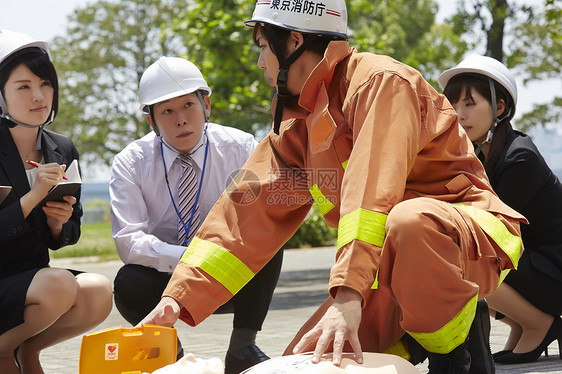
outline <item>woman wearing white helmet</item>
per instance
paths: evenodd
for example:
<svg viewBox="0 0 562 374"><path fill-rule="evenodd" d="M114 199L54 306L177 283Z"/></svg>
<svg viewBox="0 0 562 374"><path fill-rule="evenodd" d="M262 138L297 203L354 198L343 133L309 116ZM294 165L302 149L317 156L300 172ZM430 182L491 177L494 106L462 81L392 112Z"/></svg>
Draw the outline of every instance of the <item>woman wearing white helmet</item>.
<svg viewBox="0 0 562 374"><path fill-rule="evenodd" d="M2 373L13 374L20 372L43 373L38 357L43 349L86 332L104 320L111 310L111 286L108 279L100 275L49 267L49 250L76 243L80 235L80 219L82 215L79 190L72 196L64 196L64 201L52 201L39 205L51 188L62 180L67 166L79 156L77 150L67 137L42 129L56 116L58 95L57 77L45 42L39 42L22 33L0 30L0 185L10 186L11 190L0 203L0 316L0 366ZM31 166L28 162L35 163L38 167Z"/></svg>
<svg viewBox="0 0 562 374"><path fill-rule="evenodd" d="M511 271L495 293L486 298L494 315L512 328L503 351L494 354L494 360L499 363L518 363L536 361L554 339L562 342L562 284L562 185L548 166L529 136L513 129L510 122L515 112L517 101L517 88L513 76L502 63L490 57L471 55L454 68L445 71L438 80L445 94L459 115L459 121L474 144L485 167L492 186L501 199L528 219L529 224L521 226L522 238L525 248L516 271Z"/></svg>
<svg viewBox="0 0 562 374"><path fill-rule="evenodd" d="M170 323L184 307L196 323L207 317L213 308L227 300L239 285L208 265L217 257L237 271L236 281L243 285L292 236L315 201L328 225L338 228L336 259L330 273L329 298L298 333L286 353L313 351L312 362L318 362L324 352L333 351L333 363L341 365L342 351L354 351L356 360L362 362L364 352L409 352L411 361L416 362L412 349L416 341L428 351L430 373L492 373L493 363L485 333L467 340L479 301L493 292L501 281L498 270L512 269L520 256L519 224L524 218L499 200L493 192L452 107L443 96L437 93L418 71L387 56L356 52L346 40L347 11L344 0L298 1L257 0L253 18L246 23L254 28L254 40L259 49L258 66L278 93L273 105L274 126L244 166L258 176L258 181L243 180L234 192L243 193L259 184L261 192L251 204L238 206L223 196L204 223L176 268L159 307L143 322ZM200 298L208 288L216 292L214 302ZM205 272L204 281L195 275Z"/></svg>

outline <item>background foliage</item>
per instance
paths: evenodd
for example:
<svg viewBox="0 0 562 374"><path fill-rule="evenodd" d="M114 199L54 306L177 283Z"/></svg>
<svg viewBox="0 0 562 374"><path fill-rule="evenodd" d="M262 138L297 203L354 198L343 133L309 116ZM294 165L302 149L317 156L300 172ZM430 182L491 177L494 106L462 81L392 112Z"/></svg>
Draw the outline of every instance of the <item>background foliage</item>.
<svg viewBox="0 0 562 374"><path fill-rule="evenodd" d="M139 110L137 86L143 71L161 55L178 55L188 58L199 66L213 91L211 119L215 122L255 133L259 139L269 130L271 118L269 103L272 93L256 64L258 52L251 40L251 30L242 23L252 15L255 0L98 0L70 15L66 34L55 39L51 46L60 80L60 110L52 130L69 135L77 145L84 165L110 164L114 155L129 143L151 130ZM350 43L359 50L389 55L416 68L438 89L436 79L442 71L455 65L469 52L486 45L486 53L504 62L527 81L547 79L560 79L562 60L562 12L559 0L544 0L544 7L521 6L506 0L457 0L457 12L442 24L436 23L437 3L433 0L348 0ZM529 112L519 116L515 126L526 131L533 126L559 124L562 114L562 95L556 95L550 103L537 105ZM311 245L324 237L326 244L333 239L333 234L314 211L290 246Z"/></svg>
<svg viewBox="0 0 562 374"><path fill-rule="evenodd" d="M272 94L255 63L258 53L251 40L251 29L242 24L252 13L255 0L100 0L75 11L69 18L69 25L66 35L58 37L52 43L53 56L60 76L61 94L60 112L53 126L54 130L71 135L81 152L84 164L110 164L113 156L127 144L148 132L150 128L138 109L137 88L141 73L161 55L179 55L190 59L200 67L213 91L213 121L255 133L260 137L269 129L271 117L269 103ZM562 44L561 6L559 0L544 0L544 7L518 6L504 0L480 0L458 1L456 14L442 24L436 24L437 3L433 0L348 0L350 42L360 50L389 55L416 68L437 88L436 80L441 71L457 64L467 52L486 44L487 54L503 61L528 81L544 79L560 79ZM562 97L554 97L551 103L536 106L531 112L519 117L517 125L521 129L560 122Z"/></svg>
<svg viewBox="0 0 562 374"><path fill-rule="evenodd" d="M268 105L273 93L263 80L263 72L257 68L256 62L258 53L251 40L251 29L243 24L252 13L255 2L251 0L224 0L202 1L192 1L185 11L170 27L173 33L182 35L188 52L184 56L199 66L213 91L212 102L212 120L218 123L238 128L253 133L266 126L272 116Z"/></svg>
<svg viewBox="0 0 562 374"><path fill-rule="evenodd" d="M302 223L297 231L289 241L287 241L283 248L297 248L316 247L332 245L336 245L337 235L337 230L327 226L322 215L316 205L313 206L307 219Z"/></svg>
<svg viewBox="0 0 562 374"><path fill-rule="evenodd" d="M147 133L149 128L139 109L138 96L138 83L144 70L161 55L172 55L185 53L184 41L180 35L167 32L164 28L172 23L187 5L187 0L127 0L116 2L101 0L92 5L78 10L69 17L69 27L66 36L56 37L51 47L60 82L60 111L53 126L54 130L70 135L77 146L85 163L110 163L114 155L131 141Z"/></svg>

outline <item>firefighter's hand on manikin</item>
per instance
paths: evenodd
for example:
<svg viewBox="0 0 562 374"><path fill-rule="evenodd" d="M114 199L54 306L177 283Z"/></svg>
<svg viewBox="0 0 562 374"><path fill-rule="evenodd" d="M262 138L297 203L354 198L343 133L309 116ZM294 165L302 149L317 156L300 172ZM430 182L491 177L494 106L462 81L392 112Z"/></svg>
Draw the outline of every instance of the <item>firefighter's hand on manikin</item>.
<svg viewBox="0 0 562 374"><path fill-rule="evenodd" d="M156 325L168 327L172 327L177 321L180 315L181 306L173 298L164 296L161 300L157 306L137 325Z"/></svg>
<svg viewBox="0 0 562 374"><path fill-rule="evenodd" d="M363 362L363 355L358 336L358 331L361 318L361 308L362 296L356 291L350 288L344 287L340 287L337 292L336 296L333 303L328 309L317 325L302 337L293 350L295 354L304 352L309 346L315 343L315 347L312 362L317 363L325 352L329 351L329 345L333 340L333 356L332 360L336 367L340 365L345 342L349 341L355 355L356 362L360 364Z"/></svg>

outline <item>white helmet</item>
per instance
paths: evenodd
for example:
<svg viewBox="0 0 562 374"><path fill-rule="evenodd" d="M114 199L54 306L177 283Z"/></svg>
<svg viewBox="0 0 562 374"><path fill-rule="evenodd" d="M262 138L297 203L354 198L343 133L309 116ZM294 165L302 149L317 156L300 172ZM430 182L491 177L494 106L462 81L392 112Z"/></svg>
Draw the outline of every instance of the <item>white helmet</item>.
<svg viewBox="0 0 562 374"><path fill-rule="evenodd" d="M40 48L47 53L50 60L51 58L47 42L34 40L33 38L26 34L18 32L2 29L0 32L0 64L7 58L16 52L25 48L34 47Z"/></svg>
<svg viewBox="0 0 562 374"><path fill-rule="evenodd" d="M499 61L491 57L472 54L455 67L447 70L440 75L438 82L443 90L446 86L450 79L457 75L465 73L481 74L494 80L506 89L511 96L514 104L510 116L511 119L515 113L518 98L516 81L506 66Z"/></svg>
<svg viewBox="0 0 562 374"><path fill-rule="evenodd" d="M48 46L48 43L44 41L39 41L34 39L28 35L23 33L2 29L0 32L0 69L4 62L19 51L29 48L37 48L47 55L48 59L52 61ZM43 128L46 125L50 124L55 118L55 110L53 105L50 115L44 123L40 125L30 125L19 121L15 119L9 114L6 102L1 92L0 93L0 108L1 110L0 117L11 121L14 125L18 125L29 128L40 128L37 135L36 146L37 151L41 149L41 140Z"/></svg>
<svg viewBox="0 0 562 374"><path fill-rule="evenodd" d="M209 96L212 92L199 69L191 62L183 58L175 57L162 57L146 69L141 78L139 86L139 93L142 113L149 114L149 106L162 101L192 93L201 90L205 91Z"/></svg>
<svg viewBox="0 0 562 374"><path fill-rule="evenodd" d="M301 2L258 0L251 20L245 21L245 24L252 27L261 22L270 24L295 31L307 33L311 33L336 36L342 38L347 39L347 14L346 5L344 0L304 1Z"/></svg>

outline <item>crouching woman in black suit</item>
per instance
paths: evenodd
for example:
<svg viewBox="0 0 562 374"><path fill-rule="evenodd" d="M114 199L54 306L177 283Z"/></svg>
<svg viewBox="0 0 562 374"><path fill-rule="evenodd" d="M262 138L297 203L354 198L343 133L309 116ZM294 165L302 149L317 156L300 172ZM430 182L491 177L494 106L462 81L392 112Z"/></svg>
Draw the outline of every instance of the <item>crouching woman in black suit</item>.
<svg viewBox="0 0 562 374"><path fill-rule="evenodd" d="M491 57L472 55L463 60L457 67L447 70L438 80L459 116L459 121L476 147L476 152L484 165L492 186L502 201L525 216L529 220L529 225L521 225L522 240L525 249L519 261L517 269L510 272L496 292L486 298L493 315L511 328L509 337L503 350L494 354L495 363L512 364L536 361L553 341L562 342L562 235L562 185L547 164L529 136L512 128L510 121L515 112L517 101L517 86L514 78L506 66Z"/></svg>
<svg viewBox="0 0 562 374"><path fill-rule="evenodd" d="M58 107L58 83L55 69L50 59L47 43L34 40L25 34L0 29L0 185L13 187L0 206L0 367L3 374L30 373L43 373L39 359L40 352L46 348L84 333L101 323L109 314L112 304L111 284L108 279L100 275L49 267L49 248L55 249L78 242L82 209L79 202L80 190L72 196L64 196L64 202L53 201L38 205L52 187L63 179L66 167L79 155L70 138L42 129L55 118Z"/></svg>

